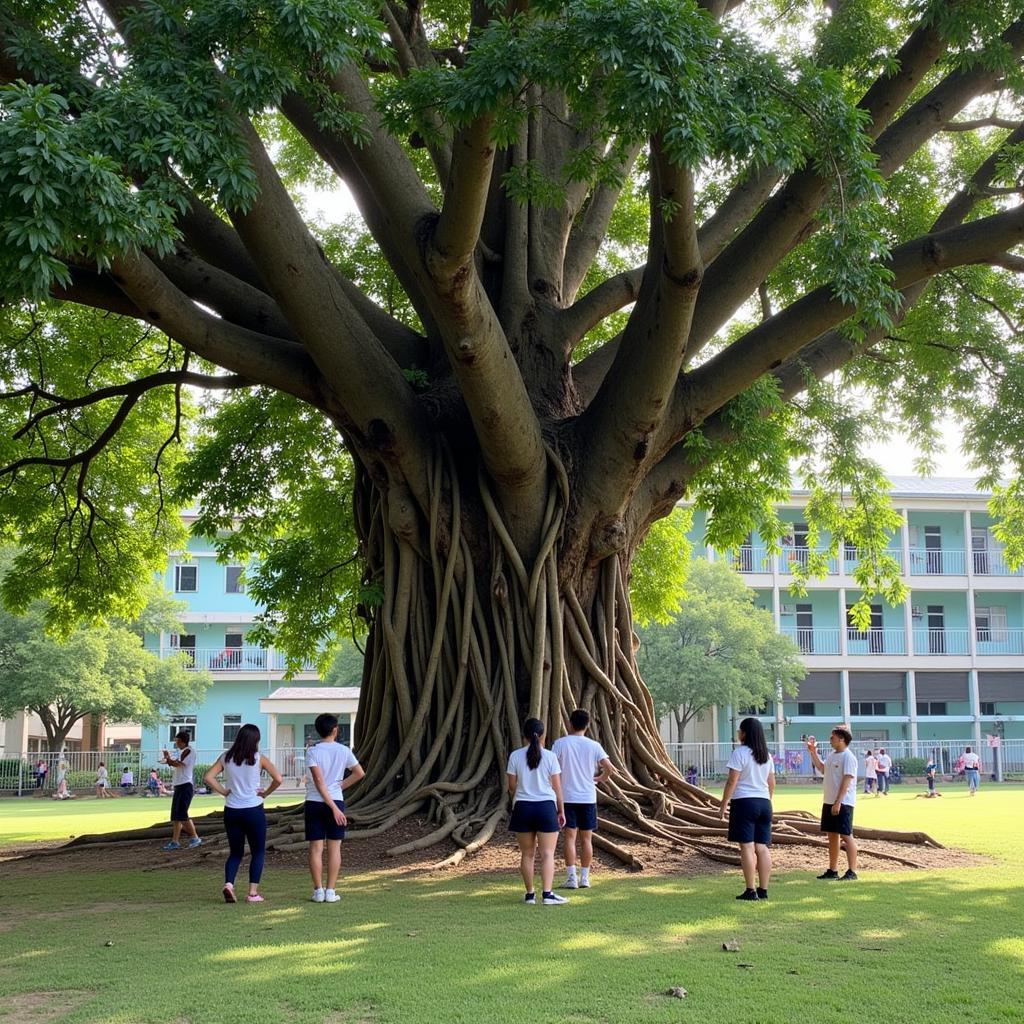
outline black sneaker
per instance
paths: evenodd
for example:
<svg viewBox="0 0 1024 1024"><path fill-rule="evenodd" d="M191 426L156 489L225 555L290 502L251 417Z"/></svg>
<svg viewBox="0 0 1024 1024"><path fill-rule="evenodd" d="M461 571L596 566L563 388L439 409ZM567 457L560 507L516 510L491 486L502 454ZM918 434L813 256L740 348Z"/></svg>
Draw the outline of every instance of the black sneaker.
<svg viewBox="0 0 1024 1024"><path fill-rule="evenodd" d="M858 876L856 872L849 868L841 877L839 880L846 881L854 881L858 880Z"/></svg>
<svg viewBox="0 0 1024 1024"><path fill-rule="evenodd" d="M768 893L767 889L761 888L759 886L756 890L758 900L768 900Z"/></svg>
<svg viewBox="0 0 1024 1024"><path fill-rule="evenodd" d="M536 896L535 892L530 892L525 894L524 903L528 905L536 905Z"/></svg>
<svg viewBox="0 0 1024 1024"><path fill-rule="evenodd" d="M735 898L742 901L756 901L759 899L758 894L754 889L747 889Z"/></svg>
<svg viewBox="0 0 1024 1024"><path fill-rule="evenodd" d="M822 880L838 880L840 876L836 870L829 869L817 876L817 879Z"/></svg>

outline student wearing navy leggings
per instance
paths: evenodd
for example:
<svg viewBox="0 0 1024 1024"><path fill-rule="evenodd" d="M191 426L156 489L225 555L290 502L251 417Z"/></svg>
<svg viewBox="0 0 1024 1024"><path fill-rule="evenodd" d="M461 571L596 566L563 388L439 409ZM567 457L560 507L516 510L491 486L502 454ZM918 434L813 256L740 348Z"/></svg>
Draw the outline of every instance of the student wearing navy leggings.
<svg viewBox="0 0 1024 1024"><path fill-rule="evenodd" d="M263 800L282 784L282 777L275 765L259 752L260 730L254 724L244 724L240 729L231 747L205 774L204 781L209 788L225 797L224 824L229 844L229 854L225 866L224 900L228 903L237 903L234 884L248 841L250 854L248 903L259 903L264 901L259 888L265 857L267 827ZM261 784L261 774L264 770L272 780L265 789ZM223 784L216 778L223 775Z"/></svg>

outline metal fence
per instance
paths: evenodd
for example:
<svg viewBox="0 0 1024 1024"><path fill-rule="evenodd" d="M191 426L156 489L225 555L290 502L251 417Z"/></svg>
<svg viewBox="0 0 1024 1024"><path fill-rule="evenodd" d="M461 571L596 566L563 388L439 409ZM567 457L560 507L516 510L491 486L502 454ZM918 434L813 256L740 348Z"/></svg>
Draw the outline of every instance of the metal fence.
<svg viewBox="0 0 1024 1024"><path fill-rule="evenodd" d="M981 757L983 775L990 775L995 771L994 750L983 744L980 748L973 739L956 740L886 741L879 745L855 741L850 748L858 757L863 778L863 758L868 748L877 752L880 746L890 755L899 774L923 775L923 762L933 757L942 775L953 776L957 761L968 745ZM667 745L668 752L681 773L696 771L698 780L707 782L723 779L727 773L726 764L734 748L731 743L676 743ZM814 768L805 744L799 743L769 744L779 779L792 781L810 781L821 776ZM1024 739L1003 740L1000 752L1003 776L1024 774ZM819 738L819 752L827 743L827 734Z"/></svg>
<svg viewBox="0 0 1024 1024"><path fill-rule="evenodd" d="M0 794L30 795L36 791L49 796L56 794L62 770L69 789L74 792L95 789L99 763L104 763L108 773L109 786L116 792L159 795L161 786L170 788L173 769L163 763L162 750L138 751L67 751L63 753L35 752L0 757ZM283 747L262 752L281 770L284 780L282 789L300 789L305 782L305 750L300 747ZM197 749L193 782L199 788L206 770L224 753L221 749ZM126 770L131 773L131 783L122 787L122 778ZM156 771L155 780L151 783L151 771ZM46 771L39 772L40 764Z"/></svg>

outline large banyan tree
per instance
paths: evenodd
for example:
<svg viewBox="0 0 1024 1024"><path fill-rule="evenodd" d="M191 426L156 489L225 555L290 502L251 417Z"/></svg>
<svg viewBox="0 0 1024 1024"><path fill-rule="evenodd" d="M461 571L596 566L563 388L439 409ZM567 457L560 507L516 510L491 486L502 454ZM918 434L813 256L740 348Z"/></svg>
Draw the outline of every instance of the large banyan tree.
<svg viewBox="0 0 1024 1024"><path fill-rule="evenodd" d="M884 552L894 521L880 471L860 450L901 423L928 462L944 417L958 417L980 473L994 481L1024 460L1021 272L1024 4L1003 0L6 0L0 3L0 286L4 299L0 517L21 554L3 589L15 606L45 594L58 625L134 604L142 582L180 538L177 508L199 499L199 525L232 557L259 556L249 584L270 610L262 628L296 659L323 644L355 615L364 627L365 654L356 745L369 777L354 794L360 828L380 831L415 813L466 850L487 839L504 813L503 766L527 713L545 719L557 735L571 707L587 707L619 773L601 796L617 827L711 849L715 801L686 785L668 759L636 661L629 585L638 548L684 497L709 511L711 540L728 548L756 527L773 543L783 532L772 508L797 472L810 491L811 541L859 549L860 617L872 595L903 598L898 567ZM996 492L1005 540L1015 558L1021 502L1013 484ZM359 212L341 220L314 212L344 194ZM797 818L782 828L796 842L815 826Z"/></svg>

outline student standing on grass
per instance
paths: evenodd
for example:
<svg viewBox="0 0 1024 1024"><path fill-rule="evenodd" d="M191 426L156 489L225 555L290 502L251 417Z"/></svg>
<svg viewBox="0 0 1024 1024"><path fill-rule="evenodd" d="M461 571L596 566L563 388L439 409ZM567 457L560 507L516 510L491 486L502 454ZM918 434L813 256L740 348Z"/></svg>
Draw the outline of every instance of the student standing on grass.
<svg viewBox="0 0 1024 1024"><path fill-rule="evenodd" d="M100 762L98 765L95 785L97 797L101 799L109 797L113 799L113 793L109 787L109 774L104 762Z"/></svg>
<svg viewBox="0 0 1024 1024"><path fill-rule="evenodd" d="M571 733L555 741L551 752L557 757L561 770L560 781L564 803L565 823L563 838L567 875L564 889L589 888L593 849L592 836L597 827L597 785L611 777L612 765L603 747L585 735L590 719L589 713L582 709L575 709L570 716ZM581 873L577 879L576 858L576 840L579 832Z"/></svg>
<svg viewBox="0 0 1024 1024"><path fill-rule="evenodd" d="M843 725L833 730L830 736L831 752L823 762L817 751L814 736L807 737L807 746L813 762L824 777L823 805L821 815L821 831L827 834L829 847L829 868L817 878L825 880L857 881L857 849L853 834L853 815L856 797L857 758L848 748L852 738L851 732ZM841 877L838 872L840 845L845 847L849 869Z"/></svg>
<svg viewBox="0 0 1024 1024"><path fill-rule="evenodd" d="M225 882L222 892L226 903L237 903L234 882L248 843L250 854L248 903L259 903L264 901L259 889L265 858L267 828L264 801L283 782L281 774L273 763L259 752L260 730L253 723L241 726L231 747L209 769L204 776L204 782L208 788L225 797L224 825L229 845L229 855L225 864ZM272 781L266 788L262 788L261 775L265 771ZM217 774L223 774L223 785L217 779Z"/></svg>
<svg viewBox="0 0 1024 1024"><path fill-rule="evenodd" d="M969 795L973 797L977 791L980 781L980 768L981 764L979 755L973 752L971 746L967 746L963 755L963 760L964 770L969 789Z"/></svg>
<svg viewBox="0 0 1024 1024"><path fill-rule="evenodd" d="M194 794L193 773L196 757L195 752L191 746L191 737L187 731L181 730L176 735L174 740L177 756L173 757L167 749L163 750L163 762L173 768L172 781L172 800L170 816L173 832L171 841L164 845L163 850L181 850L180 838L183 830L190 837L187 845L190 849L200 846L202 842L189 815L189 808Z"/></svg>
<svg viewBox="0 0 1024 1024"><path fill-rule="evenodd" d="M322 714L315 719L314 728L322 740L306 751L307 784L304 810L305 824L305 837L309 842L309 867L313 885L312 902L333 903L340 899L335 890L341 866L341 844L345 836L347 824L343 791L364 777L365 772L349 747L337 741L338 721L336 715ZM323 887L323 857L325 842L327 850L327 886Z"/></svg>
<svg viewBox="0 0 1024 1024"><path fill-rule="evenodd" d="M527 745L512 752L507 763L508 790L514 802L509 828L516 836L521 853L521 873L526 890L525 904L536 905L534 878L538 848L541 857L542 901L543 905L558 905L568 903L567 899L553 892L554 857L559 831L566 823L565 810L560 778L561 766L554 752L543 749L544 724L539 720L531 717L523 725L523 738Z"/></svg>
<svg viewBox="0 0 1024 1024"><path fill-rule="evenodd" d="M865 756L865 766L864 791L865 795L869 795L877 785L878 757L869 749Z"/></svg>
<svg viewBox="0 0 1024 1024"><path fill-rule="evenodd" d="M772 801L775 785L774 763L769 753L762 725L756 718L746 718L740 724L737 735L740 745L734 749L727 763L728 775L720 806L720 819L725 820L727 807L729 816L728 839L739 844L745 890L736 899L746 901L767 900L772 863L770 853L772 818Z"/></svg>
<svg viewBox="0 0 1024 1024"><path fill-rule="evenodd" d="M889 776L892 766L892 759L887 753L884 748L880 748L877 757L877 769L876 773L877 785L876 797L882 795L888 795L889 791Z"/></svg>

